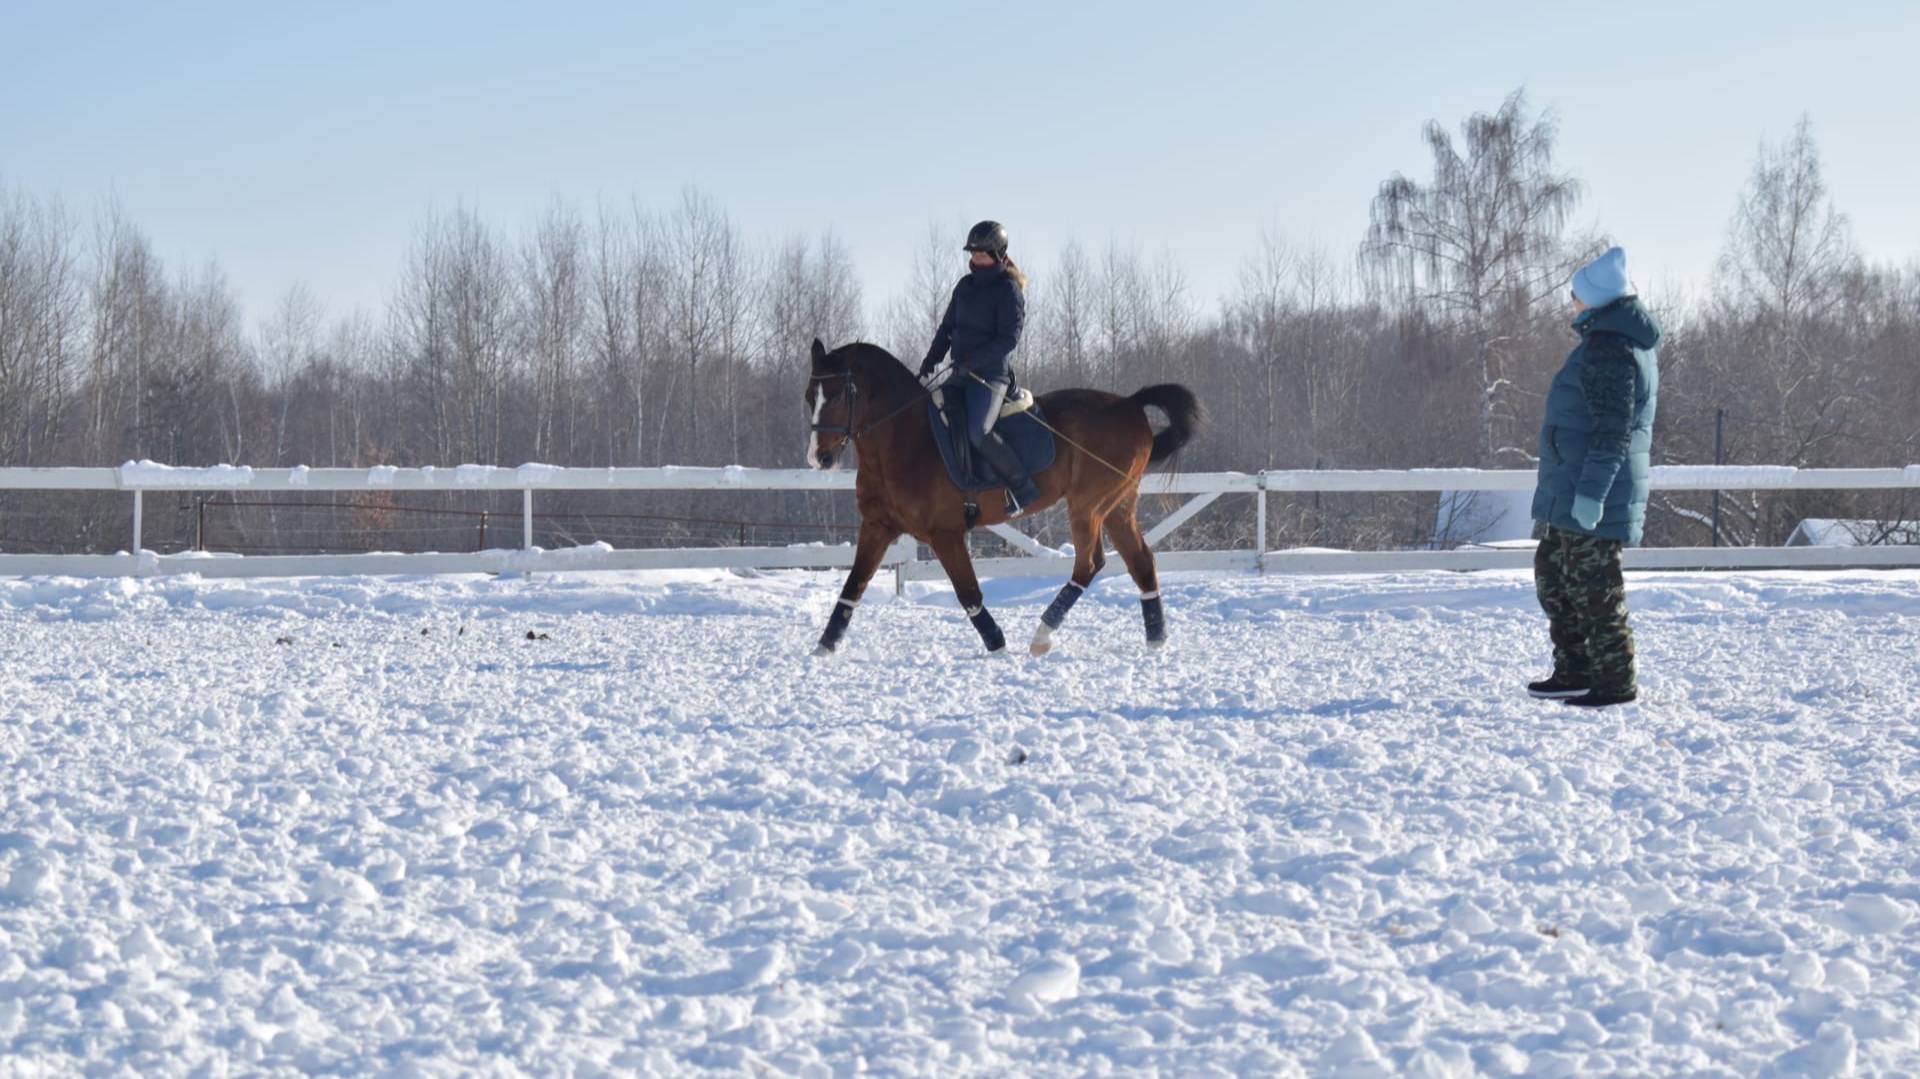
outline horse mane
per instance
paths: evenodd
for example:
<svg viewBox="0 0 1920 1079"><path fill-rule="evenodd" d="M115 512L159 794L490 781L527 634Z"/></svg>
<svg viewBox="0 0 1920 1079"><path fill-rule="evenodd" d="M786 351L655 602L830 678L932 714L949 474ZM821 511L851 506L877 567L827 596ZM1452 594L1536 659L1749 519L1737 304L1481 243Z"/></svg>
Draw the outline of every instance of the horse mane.
<svg viewBox="0 0 1920 1079"><path fill-rule="evenodd" d="M844 358L850 368L867 372L878 384L880 393L890 396L919 390L919 384L912 371L901 361L883 347L865 341L856 341L836 349L832 355Z"/></svg>

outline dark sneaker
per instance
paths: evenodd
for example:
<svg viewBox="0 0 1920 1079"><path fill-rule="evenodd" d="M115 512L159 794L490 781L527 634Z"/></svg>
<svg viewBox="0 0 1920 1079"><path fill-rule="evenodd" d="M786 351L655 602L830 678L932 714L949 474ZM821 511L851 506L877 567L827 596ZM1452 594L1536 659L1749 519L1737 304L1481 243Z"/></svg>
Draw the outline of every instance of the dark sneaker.
<svg viewBox="0 0 1920 1079"><path fill-rule="evenodd" d="M1528 686L1528 693L1535 698L1553 700L1565 700L1581 697L1589 693L1591 688L1589 681L1585 676L1564 674L1557 672L1547 680L1531 682Z"/></svg>
<svg viewBox="0 0 1920 1079"><path fill-rule="evenodd" d="M1571 706L1596 708L1629 703L1637 701L1637 690L1630 688L1623 690L1609 690L1595 689L1580 697L1563 700L1563 703Z"/></svg>

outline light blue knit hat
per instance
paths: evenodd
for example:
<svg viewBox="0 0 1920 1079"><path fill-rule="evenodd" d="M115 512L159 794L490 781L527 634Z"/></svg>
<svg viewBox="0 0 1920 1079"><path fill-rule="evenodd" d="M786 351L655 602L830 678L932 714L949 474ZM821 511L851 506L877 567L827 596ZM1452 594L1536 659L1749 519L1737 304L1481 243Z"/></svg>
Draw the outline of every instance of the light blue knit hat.
<svg viewBox="0 0 1920 1079"><path fill-rule="evenodd" d="M1628 294L1631 290L1626 270L1626 254L1621 247L1615 246L1574 274L1572 281L1572 291L1581 302L1592 308L1602 307Z"/></svg>

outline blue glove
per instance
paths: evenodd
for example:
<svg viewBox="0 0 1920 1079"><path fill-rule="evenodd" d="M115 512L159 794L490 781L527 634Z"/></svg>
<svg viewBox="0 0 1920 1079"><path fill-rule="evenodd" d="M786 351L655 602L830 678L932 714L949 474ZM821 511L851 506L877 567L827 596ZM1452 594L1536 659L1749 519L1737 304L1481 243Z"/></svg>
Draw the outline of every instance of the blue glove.
<svg viewBox="0 0 1920 1079"><path fill-rule="evenodd" d="M1584 495L1576 495L1571 511L1572 518L1581 528L1589 531L1595 528L1600 521L1603 513L1603 506L1599 501Z"/></svg>

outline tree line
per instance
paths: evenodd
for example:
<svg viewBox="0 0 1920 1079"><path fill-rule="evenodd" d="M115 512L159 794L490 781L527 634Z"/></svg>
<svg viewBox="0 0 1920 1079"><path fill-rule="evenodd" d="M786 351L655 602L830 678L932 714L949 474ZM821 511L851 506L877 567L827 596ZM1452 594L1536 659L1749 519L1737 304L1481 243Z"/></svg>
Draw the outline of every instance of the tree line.
<svg viewBox="0 0 1920 1079"><path fill-rule="evenodd" d="M115 203L79 216L55 199L0 189L0 462L11 465L212 464L346 466L487 463L798 466L806 433L801 374L809 341L873 340L912 364L926 347L959 272L961 223L930 225L898 290L871 302L836 236L749 237L712 199L691 190L670 206L554 204L518 234L460 208L419 222L384 310L330 316L321 298L297 286L252 322L218 266L166 268L147 234ZM1119 241L1019 254L1030 278L1029 321L1016 366L1034 390L1088 385L1121 391L1172 378L1192 386L1211 410L1211 426L1183 462L1186 469L1530 467L1545 385L1571 345L1566 289L1571 270L1613 238L1572 228L1585 189L1556 159L1557 123L1516 93L1490 112L1424 130L1425 169L1385 178L1371 197L1370 226L1348 251L1301 245L1275 233L1256 236L1227 296L1194 296L1174 254L1146 254ZM1712 281L1701 294L1642 294L1667 328L1655 463L1707 463L1724 461L1801 467L1906 464L1920 459L1920 265L1877 266L1862 258L1826 188L1812 128L1804 119L1783 143L1761 146L1744 189L1730 198L1728 232ZM1273 499L1269 535L1277 545L1404 546L1432 541L1434 498L1412 494ZM0 541L8 550L111 549L125 545L123 499L7 492ZM1898 493L1731 494L1721 499L1721 543L1778 544L1803 516L1912 521L1920 511ZM852 520L848 500L818 495L647 495L656 516L824 527ZM340 515L258 510L234 519L248 537L313 548L352 522L375 544L386 503L360 496ZM1710 543L1709 495L1659 495L1651 509L1650 544ZM553 508L583 522L552 541L596 538L592 516L636 508L632 496L554 495ZM1245 542L1251 518L1228 507L1201 519L1191 542ZM174 526L150 508L154 547L191 543L186 498ZM634 542L704 541L687 527Z"/></svg>

